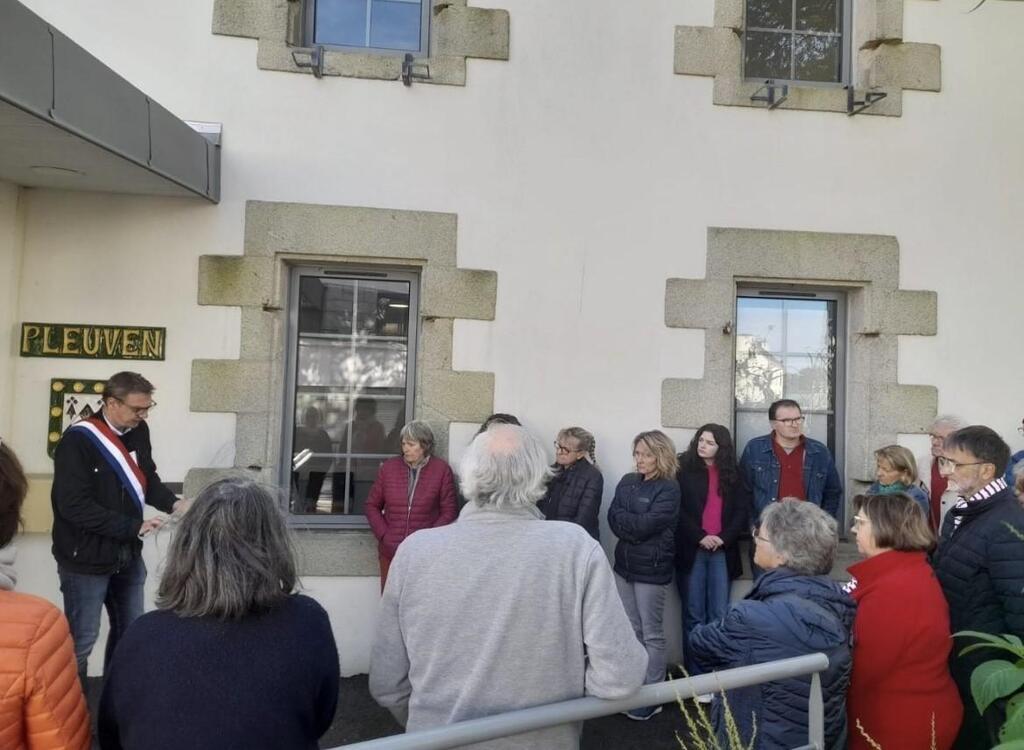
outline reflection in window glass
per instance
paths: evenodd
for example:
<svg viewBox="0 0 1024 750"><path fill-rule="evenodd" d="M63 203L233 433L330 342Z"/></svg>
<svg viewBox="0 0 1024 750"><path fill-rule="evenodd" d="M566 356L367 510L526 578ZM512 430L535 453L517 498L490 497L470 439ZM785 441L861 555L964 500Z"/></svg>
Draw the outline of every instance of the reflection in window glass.
<svg viewBox="0 0 1024 750"><path fill-rule="evenodd" d="M368 14L366 0L317 0L315 8L314 43L344 46L365 46L366 29Z"/></svg>
<svg viewBox="0 0 1024 750"><path fill-rule="evenodd" d="M839 32L841 25L841 3L836 0L798 0L795 28L801 30L809 30L821 32Z"/></svg>
<svg viewBox="0 0 1024 750"><path fill-rule="evenodd" d="M366 496L381 461L399 452L399 432L406 422L412 381L409 371L410 320L414 320L410 280L346 278L299 274L293 358L295 364L294 429L292 434L291 511L296 514L362 516Z"/></svg>
<svg viewBox="0 0 1024 750"><path fill-rule="evenodd" d="M792 28L792 0L748 0L746 8L746 27L751 28L778 29Z"/></svg>
<svg viewBox="0 0 1024 750"><path fill-rule="evenodd" d="M306 0L313 3L313 42L319 44L387 50L418 52L423 51L423 14L424 8L422 0Z"/></svg>
<svg viewBox="0 0 1024 750"><path fill-rule="evenodd" d="M419 3L384 0L374 0L372 7L372 20L369 46L376 48L409 50L414 51L418 50L420 45L420 27L421 11Z"/></svg>
<svg viewBox="0 0 1024 750"><path fill-rule="evenodd" d="M767 410L771 403L782 398L790 398L800 402L805 420L804 432L834 448L837 301L825 299L794 299L740 296L736 301L735 416L737 449L741 452L750 438L769 432Z"/></svg>
<svg viewBox="0 0 1024 750"><path fill-rule="evenodd" d="M842 47L844 32L842 0L773 0L746 0L745 28L743 37L744 77L751 79L780 81L838 83L843 81L842 60Z"/></svg>

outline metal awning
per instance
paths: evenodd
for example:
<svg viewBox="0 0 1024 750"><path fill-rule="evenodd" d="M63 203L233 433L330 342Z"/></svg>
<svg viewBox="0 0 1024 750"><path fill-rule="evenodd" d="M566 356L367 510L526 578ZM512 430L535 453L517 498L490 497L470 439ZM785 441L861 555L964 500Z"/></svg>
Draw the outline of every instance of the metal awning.
<svg viewBox="0 0 1024 750"><path fill-rule="evenodd" d="M220 159L219 126L201 128L204 134L169 112L16 0L0 0L0 180L25 186L122 193L200 197L216 203L220 196Z"/></svg>

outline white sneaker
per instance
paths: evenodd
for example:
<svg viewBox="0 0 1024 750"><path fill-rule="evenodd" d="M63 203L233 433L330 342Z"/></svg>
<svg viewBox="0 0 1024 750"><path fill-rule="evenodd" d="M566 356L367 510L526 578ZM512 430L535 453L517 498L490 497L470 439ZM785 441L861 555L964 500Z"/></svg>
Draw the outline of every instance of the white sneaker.
<svg viewBox="0 0 1024 750"><path fill-rule="evenodd" d="M703 704L710 704L713 699L713 695L709 693L697 695L696 698L696 702Z"/></svg>

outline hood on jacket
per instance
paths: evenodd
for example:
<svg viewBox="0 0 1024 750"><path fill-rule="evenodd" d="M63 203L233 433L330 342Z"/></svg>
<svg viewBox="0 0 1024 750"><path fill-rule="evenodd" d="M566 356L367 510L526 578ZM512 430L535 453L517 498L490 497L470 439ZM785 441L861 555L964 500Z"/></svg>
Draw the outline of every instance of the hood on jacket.
<svg viewBox="0 0 1024 750"><path fill-rule="evenodd" d="M826 576L809 576L800 574L788 568L781 567L766 572L759 578L746 598L771 603L773 616L778 619L787 632L807 646L810 651L829 650L847 641L857 607L854 599L843 591L839 583Z"/></svg>
<svg viewBox="0 0 1024 750"><path fill-rule="evenodd" d="M15 587L17 579L16 573L13 566L15 561L16 549L13 544L10 544L0 549L0 590L13 591Z"/></svg>

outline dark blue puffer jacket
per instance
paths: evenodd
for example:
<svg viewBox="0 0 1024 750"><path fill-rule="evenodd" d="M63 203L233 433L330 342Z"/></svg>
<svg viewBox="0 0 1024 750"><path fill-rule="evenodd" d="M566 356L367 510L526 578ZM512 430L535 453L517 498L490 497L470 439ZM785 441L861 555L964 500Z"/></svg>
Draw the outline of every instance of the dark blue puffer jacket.
<svg viewBox="0 0 1024 750"><path fill-rule="evenodd" d="M618 538L614 555L614 572L628 581L660 585L670 583L673 577L675 553L675 530L680 502L680 488L675 478L644 480L640 473L631 473L624 476L616 488L614 497L608 512L609 527Z"/></svg>
<svg viewBox="0 0 1024 750"><path fill-rule="evenodd" d="M821 674L825 708L826 748L845 748L846 728L846 692L849 684L851 665L850 633L855 612L855 603L836 582L825 576L804 576L785 568L777 568L763 574L745 599L731 606L721 621L696 627L690 634L689 645L695 658L707 671L727 669L820 652L829 656L829 668ZM727 697L745 746L750 742L754 720L757 726L755 747L759 750L781 750L805 745L808 740L808 710L810 675L729 691ZM716 731L725 743L722 701L716 697L712 711Z"/></svg>

